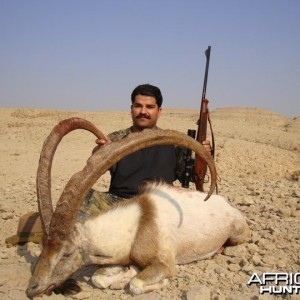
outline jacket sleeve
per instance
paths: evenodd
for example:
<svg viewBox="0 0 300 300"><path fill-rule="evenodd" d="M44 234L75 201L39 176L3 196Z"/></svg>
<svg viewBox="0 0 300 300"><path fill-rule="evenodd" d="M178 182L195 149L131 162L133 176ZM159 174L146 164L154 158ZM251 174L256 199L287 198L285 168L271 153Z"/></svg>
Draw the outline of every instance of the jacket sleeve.
<svg viewBox="0 0 300 300"><path fill-rule="evenodd" d="M109 139L113 142L119 141L120 140L125 137L132 132L131 128L126 128L128 129L123 129L113 132L109 134L108 135ZM116 169L116 165L114 165L109 169L110 171L111 176L113 175Z"/></svg>

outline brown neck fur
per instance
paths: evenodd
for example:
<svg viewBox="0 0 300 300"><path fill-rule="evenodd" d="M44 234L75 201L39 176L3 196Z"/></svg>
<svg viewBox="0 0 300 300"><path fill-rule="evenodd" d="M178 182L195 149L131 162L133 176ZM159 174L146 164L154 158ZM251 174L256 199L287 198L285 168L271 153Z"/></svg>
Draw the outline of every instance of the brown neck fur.
<svg viewBox="0 0 300 300"><path fill-rule="evenodd" d="M133 246L131 252L130 257L132 261L136 262L139 266L143 268L149 264L157 255L158 243L158 230L157 225L155 221L156 217L156 211L153 204L150 199L148 195L143 194L137 197L136 197L141 208L142 212L138 228Z"/></svg>

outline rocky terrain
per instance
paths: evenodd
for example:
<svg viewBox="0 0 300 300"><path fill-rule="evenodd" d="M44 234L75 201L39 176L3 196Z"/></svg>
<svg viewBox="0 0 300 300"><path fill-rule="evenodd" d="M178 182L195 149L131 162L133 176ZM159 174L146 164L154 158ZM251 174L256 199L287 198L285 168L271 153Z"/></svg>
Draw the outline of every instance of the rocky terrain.
<svg viewBox="0 0 300 300"><path fill-rule="evenodd" d="M221 300L250 299L300 299L300 292L289 295L259 294L259 285L246 285L254 272L260 276L265 272L299 273L300 267L300 117L289 118L268 111L252 108L227 108L214 110L211 114L216 142L216 154L215 159L219 177L218 187L219 193L224 196L245 215L251 230L251 238L249 242L235 247L226 248L224 252L209 259L178 267L178 275L171 280L170 286L145 295L133 297L122 290L101 290L94 288L90 280L91 267L74 274L83 290L78 294L66 297L62 295L43 296L38 299L141 299L145 300L168 299L217 299ZM22 246L7 247L4 239L16 233L20 216L31 211L37 211L35 177L40 153L43 142L52 129L60 120L74 116L82 117L92 122L104 133L127 127L131 124L130 112L104 111L97 112L63 111L34 109L0 108L1 165L0 170L0 222L1 232L0 255L0 299L27 299L25 292L32 268L40 252L39 246L30 242ZM69 134L60 144L54 159L52 174L52 194L55 203L69 178L84 166L95 144L95 139L89 132L77 131ZM196 127L197 110L164 109L159 122L161 128L175 129L183 132ZM105 174L96 184L95 189L106 191L108 187L109 175Z"/></svg>

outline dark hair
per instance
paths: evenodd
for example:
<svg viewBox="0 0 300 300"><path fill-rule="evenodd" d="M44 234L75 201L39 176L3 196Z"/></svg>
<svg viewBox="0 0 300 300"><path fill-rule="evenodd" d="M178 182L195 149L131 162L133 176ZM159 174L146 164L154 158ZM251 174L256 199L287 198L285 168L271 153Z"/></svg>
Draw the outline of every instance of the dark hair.
<svg viewBox="0 0 300 300"><path fill-rule="evenodd" d="M143 84L138 86L133 90L133 91L131 95L131 100L132 104L133 104L137 95L150 96L155 98L156 99L156 103L160 109L161 106L163 101L163 97L159 88L155 86L148 84Z"/></svg>

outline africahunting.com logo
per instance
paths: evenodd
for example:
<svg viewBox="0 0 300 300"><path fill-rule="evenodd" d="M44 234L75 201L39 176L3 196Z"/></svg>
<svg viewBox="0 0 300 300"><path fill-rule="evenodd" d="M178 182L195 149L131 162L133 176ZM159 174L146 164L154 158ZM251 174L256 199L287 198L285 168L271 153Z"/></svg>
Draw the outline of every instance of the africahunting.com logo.
<svg viewBox="0 0 300 300"><path fill-rule="evenodd" d="M268 273L264 273L260 276L255 272L250 278L247 284L249 286L255 283L259 288L259 294L264 294L266 293L275 295L294 294L300 294L300 273L287 273L281 272L271 273L273 272Z"/></svg>

